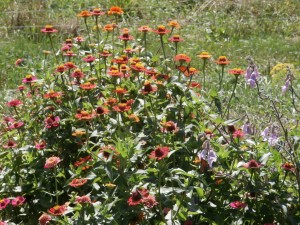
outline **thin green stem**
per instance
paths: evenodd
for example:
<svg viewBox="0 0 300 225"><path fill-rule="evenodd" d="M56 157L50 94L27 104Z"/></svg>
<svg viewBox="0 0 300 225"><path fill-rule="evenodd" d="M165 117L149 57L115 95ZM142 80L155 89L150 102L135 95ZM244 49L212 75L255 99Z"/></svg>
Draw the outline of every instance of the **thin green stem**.
<svg viewBox="0 0 300 225"><path fill-rule="evenodd" d="M236 87L237 87L238 75L235 75L235 82L233 90L227 105L227 108L224 114L224 116L225 116L227 112L227 119L229 116L230 104L233 97L235 93Z"/></svg>

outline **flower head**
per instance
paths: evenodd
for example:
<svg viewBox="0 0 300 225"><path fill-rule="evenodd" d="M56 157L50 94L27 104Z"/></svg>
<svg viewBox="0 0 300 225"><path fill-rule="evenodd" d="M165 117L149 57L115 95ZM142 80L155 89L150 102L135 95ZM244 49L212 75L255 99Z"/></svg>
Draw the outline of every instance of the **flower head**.
<svg viewBox="0 0 300 225"><path fill-rule="evenodd" d="M47 129L58 127L60 123L60 118L57 116L51 115L49 116L44 120L45 126Z"/></svg>
<svg viewBox="0 0 300 225"><path fill-rule="evenodd" d="M39 224L41 225L45 225L49 223L50 220L51 222L51 216L45 213L43 213L39 218Z"/></svg>
<svg viewBox="0 0 300 225"><path fill-rule="evenodd" d="M233 202L232 202L229 204L231 208L232 207L234 209L239 209L244 208L248 205L246 203L239 201L235 201Z"/></svg>
<svg viewBox="0 0 300 225"><path fill-rule="evenodd" d="M87 55L89 56L84 57L82 60L88 63L91 63L95 61L95 57L91 55Z"/></svg>
<svg viewBox="0 0 300 225"><path fill-rule="evenodd" d="M131 106L130 106L125 103L118 103L118 104L112 107L115 111L120 112L125 112L130 110L131 108Z"/></svg>
<svg viewBox="0 0 300 225"><path fill-rule="evenodd" d="M52 216L53 215L57 216L62 215L66 212L67 208L66 205L57 205L53 207L48 210L48 214L49 212Z"/></svg>
<svg viewBox="0 0 300 225"><path fill-rule="evenodd" d="M278 136L278 130L277 126L273 125L269 125L271 126L266 127L261 134L263 138L263 141L268 141L268 143L270 146L274 146L278 143L279 139Z"/></svg>
<svg viewBox="0 0 300 225"><path fill-rule="evenodd" d="M53 28L53 26L51 25L46 25L45 28L41 29L41 32L51 34L49 33L54 33L58 32L58 30Z"/></svg>
<svg viewBox="0 0 300 225"><path fill-rule="evenodd" d="M9 140L7 143L2 146L3 148L7 149L11 149L17 147L17 143L13 142L15 141Z"/></svg>
<svg viewBox="0 0 300 225"><path fill-rule="evenodd" d="M84 110L82 110L76 114L75 117L76 118L79 120L83 120L86 121L91 120L95 117L95 113L94 112L90 113Z"/></svg>
<svg viewBox="0 0 300 225"><path fill-rule="evenodd" d="M11 203L14 207L19 206L24 204L22 203L24 203L26 199L22 196L17 196L17 197L13 199Z"/></svg>
<svg viewBox="0 0 300 225"><path fill-rule="evenodd" d="M56 167L58 164L59 162L60 164L61 160L59 157L53 156L51 157L46 159L46 162L44 166L45 169L50 169Z"/></svg>
<svg viewBox="0 0 300 225"><path fill-rule="evenodd" d="M149 196L149 191L147 189L143 188L140 188L138 189L134 191L133 191L131 195L127 201L129 206L133 206L138 205L143 202L143 198L145 198Z"/></svg>
<svg viewBox="0 0 300 225"><path fill-rule="evenodd" d="M169 147L164 146L164 147L159 146L154 150L153 150L149 156L150 159L162 160L163 159L166 157L167 157L168 154L170 150L169 151Z"/></svg>
<svg viewBox="0 0 300 225"><path fill-rule="evenodd" d="M85 18L89 17L93 15L90 11L86 10L81 11L77 16L80 17Z"/></svg>
<svg viewBox="0 0 300 225"><path fill-rule="evenodd" d="M164 35L171 32L169 31L171 30L166 29L166 27L162 25L159 25L157 28L157 29L152 30L153 32L160 35Z"/></svg>
<svg viewBox="0 0 300 225"><path fill-rule="evenodd" d="M122 8L117 6L112 6L108 12L108 15L122 15L124 12Z"/></svg>
<svg viewBox="0 0 300 225"><path fill-rule="evenodd" d="M79 179L76 178L72 180L69 184L70 186L75 187L79 187L84 185L87 181L87 179L83 178L77 178Z"/></svg>
<svg viewBox="0 0 300 225"><path fill-rule="evenodd" d="M245 74L245 70L243 70L239 68L236 68L229 70L229 74L234 74L232 75L239 76Z"/></svg>
<svg viewBox="0 0 300 225"><path fill-rule="evenodd" d="M171 132L175 133L179 131L179 128L177 127L177 123L176 123L172 121L169 121L165 122L161 122L162 127L163 125L162 132Z"/></svg>
<svg viewBox="0 0 300 225"><path fill-rule="evenodd" d="M185 40L181 38L180 35L173 35L172 37L168 39L170 42L181 42Z"/></svg>
<svg viewBox="0 0 300 225"><path fill-rule="evenodd" d="M24 103L19 100L15 99L13 100L12 100L8 102L7 101L7 106L11 107L15 107L23 104Z"/></svg>
<svg viewBox="0 0 300 225"><path fill-rule="evenodd" d="M203 149L202 151L198 153L198 156L200 160L204 160L208 162L210 168L211 166L212 168L212 164L217 161L217 156L213 149L212 148L210 144L210 142L211 141L207 140L203 143L202 147Z"/></svg>
<svg viewBox="0 0 300 225"><path fill-rule="evenodd" d="M285 162L285 163L281 165L281 168L285 170L285 171L289 171L294 172L296 168L293 164L289 162Z"/></svg>
<svg viewBox="0 0 300 225"><path fill-rule="evenodd" d="M257 169L261 167L263 165L259 163L255 160L253 159L250 160L250 161L244 164L243 163L243 167L247 168L248 169Z"/></svg>
<svg viewBox="0 0 300 225"><path fill-rule="evenodd" d="M198 56L197 54L198 57L204 60L208 59L212 56L207 52L201 52Z"/></svg>
<svg viewBox="0 0 300 225"><path fill-rule="evenodd" d="M85 196L77 196L75 200L75 203L79 204L90 203L91 203L91 200L89 196L83 195Z"/></svg>
<svg viewBox="0 0 300 225"><path fill-rule="evenodd" d="M243 138L245 134L242 130L243 129L238 129L233 133L233 137L239 139Z"/></svg>
<svg viewBox="0 0 300 225"><path fill-rule="evenodd" d="M146 33L152 30L149 26L142 26L137 29L140 31Z"/></svg>
<svg viewBox="0 0 300 225"><path fill-rule="evenodd" d="M230 64L231 61L228 60L226 56L220 56L216 62L217 64L225 66L224 65Z"/></svg>
<svg viewBox="0 0 300 225"><path fill-rule="evenodd" d="M92 15L96 17L99 16L103 15L106 13L100 10L102 9L98 8L96 8L92 10L94 11L91 12Z"/></svg>
<svg viewBox="0 0 300 225"><path fill-rule="evenodd" d="M169 27L170 25L170 27L179 29L180 27L180 25L177 21L173 20L174 21L170 21L168 24Z"/></svg>
<svg viewBox="0 0 300 225"><path fill-rule="evenodd" d="M10 200L6 198L2 198L4 199L0 199L0 210L7 208L6 207L10 202Z"/></svg>
<svg viewBox="0 0 300 225"><path fill-rule="evenodd" d="M176 61L180 63L186 62L184 63L190 63L191 62L191 58L185 54L179 54L174 57L174 61Z"/></svg>

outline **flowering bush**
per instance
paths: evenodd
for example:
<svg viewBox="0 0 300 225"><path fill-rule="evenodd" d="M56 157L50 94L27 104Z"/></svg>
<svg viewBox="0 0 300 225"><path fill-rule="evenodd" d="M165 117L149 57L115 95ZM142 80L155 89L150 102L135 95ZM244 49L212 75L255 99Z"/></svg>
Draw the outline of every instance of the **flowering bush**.
<svg viewBox="0 0 300 225"><path fill-rule="evenodd" d="M180 42L185 40L175 33L181 26L174 20L152 29L145 25L136 30L123 27L120 17L125 13L120 7L113 6L107 13L98 8L91 11L83 11L77 15L83 19L85 29L80 37L65 40L61 48L55 47L55 36L59 31L49 24L40 31L49 37L49 47L52 51L47 53L41 67L27 73L30 69L23 60L17 60L15 66L23 66L24 77L20 82L18 97L5 103L7 107L3 111L1 127L2 140L1 155L1 189L0 212L3 223L22 224L144 224L284 224L300 221L299 201L300 191L298 123L291 129L286 128L290 122L289 118L283 119L280 106L260 88L264 83L260 79L258 68L250 58L247 71L240 68L227 68L233 62L222 55L216 60L209 60L213 56L206 52L199 53L197 61L187 53L181 53ZM265 129L256 124L257 120L251 120L251 116L239 109L236 100L242 89L258 101L270 102L272 115ZM298 122L295 87L290 79L289 89L292 94L292 119ZM232 76L233 87L226 85L227 76ZM105 17L110 24L100 24L99 17ZM208 64L216 65L214 70L209 70ZM220 71L215 78L213 71Z"/></svg>

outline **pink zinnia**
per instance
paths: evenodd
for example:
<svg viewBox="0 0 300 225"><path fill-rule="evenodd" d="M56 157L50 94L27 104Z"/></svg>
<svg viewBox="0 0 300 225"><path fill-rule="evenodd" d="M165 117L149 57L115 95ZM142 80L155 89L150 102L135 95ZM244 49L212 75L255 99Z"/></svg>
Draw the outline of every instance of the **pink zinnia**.
<svg viewBox="0 0 300 225"><path fill-rule="evenodd" d="M34 82L37 78L34 76L30 74L28 75L23 79L22 80L23 83L30 83Z"/></svg>
<svg viewBox="0 0 300 225"><path fill-rule="evenodd" d="M47 159L46 158L46 162L44 166L45 169L49 169L54 168L60 161L61 163L61 159L59 157L53 156L51 157Z"/></svg>
<svg viewBox="0 0 300 225"><path fill-rule="evenodd" d="M17 197L13 199L11 203L14 207L22 205L25 201L26 199L22 196L17 196Z"/></svg>
<svg viewBox="0 0 300 225"><path fill-rule="evenodd" d="M75 200L75 203L79 204L86 203L91 203L91 200L89 196L83 195L85 196L77 196Z"/></svg>
<svg viewBox="0 0 300 225"><path fill-rule="evenodd" d="M35 148L39 150L45 149L46 148L46 144L45 140L41 140L40 142L36 142L35 144Z"/></svg>
<svg viewBox="0 0 300 225"><path fill-rule="evenodd" d="M0 221L0 225L9 225L4 221Z"/></svg>
<svg viewBox="0 0 300 225"><path fill-rule="evenodd" d="M10 202L10 200L6 198L2 198L4 199L0 199L0 210L7 208L6 207Z"/></svg>
<svg viewBox="0 0 300 225"><path fill-rule="evenodd" d="M142 202L143 204L144 205L149 208L152 208L156 205L158 205L158 203L155 198L154 196L150 195L146 196L148 197L143 198Z"/></svg>
<svg viewBox="0 0 300 225"><path fill-rule="evenodd" d="M12 101L7 102L7 106L14 107L18 106L22 104L23 104L20 100L14 99L15 100L10 100Z"/></svg>
<svg viewBox="0 0 300 225"><path fill-rule="evenodd" d="M236 130L233 134L233 137L239 139L243 138L245 134L244 133L241 129Z"/></svg>
<svg viewBox="0 0 300 225"><path fill-rule="evenodd" d="M83 61L88 62L86 63L91 63L95 61L95 57L91 56L93 55L90 55L86 56L84 59L83 57Z"/></svg>
<svg viewBox="0 0 300 225"><path fill-rule="evenodd" d="M248 205L247 204L240 201L233 201L235 202L232 202L229 204L232 208L237 209L244 208Z"/></svg>
<svg viewBox="0 0 300 225"><path fill-rule="evenodd" d="M19 122L15 122L11 124L8 128L10 130L14 129L18 129L22 127L23 127L24 123L25 122L20 121Z"/></svg>
<svg viewBox="0 0 300 225"><path fill-rule="evenodd" d="M17 145L14 141L10 140L6 143L8 144L3 145L3 148L8 149L10 148L11 149L16 147Z"/></svg>
<svg viewBox="0 0 300 225"><path fill-rule="evenodd" d="M57 116L52 115L48 116L45 120L45 127L49 129L54 127L58 127L59 126L60 118Z"/></svg>
<svg viewBox="0 0 300 225"><path fill-rule="evenodd" d="M39 218L39 224L41 225L45 225L49 223L50 220L51 222L51 216L45 213L43 213Z"/></svg>

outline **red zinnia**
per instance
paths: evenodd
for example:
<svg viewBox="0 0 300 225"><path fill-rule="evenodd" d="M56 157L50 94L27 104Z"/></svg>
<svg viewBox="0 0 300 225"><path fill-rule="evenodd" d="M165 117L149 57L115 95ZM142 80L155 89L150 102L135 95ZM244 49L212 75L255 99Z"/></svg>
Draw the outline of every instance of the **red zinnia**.
<svg viewBox="0 0 300 225"><path fill-rule="evenodd" d="M87 181L88 180L84 178L80 178L78 179L76 178L72 180L69 184L70 186L75 187L79 187L84 185Z"/></svg>
<svg viewBox="0 0 300 225"><path fill-rule="evenodd" d="M145 81L144 86L142 90L142 94L149 94L157 91L157 87L152 86L150 82L149 81Z"/></svg>
<svg viewBox="0 0 300 225"><path fill-rule="evenodd" d="M86 56L84 59L83 57L83 61L88 62L86 63L91 63L95 61L95 57L91 56L93 55L90 55Z"/></svg>
<svg viewBox="0 0 300 225"><path fill-rule="evenodd" d="M18 106L22 104L23 104L20 100L14 99L15 100L10 100L12 101L7 102L7 106L14 107Z"/></svg>
<svg viewBox="0 0 300 225"><path fill-rule="evenodd" d="M147 189L143 188L140 188L138 189L134 191L133 191L131 195L127 201L129 205L130 206L134 206L139 204L142 203L144 197L145 198L149 196L149 191Z"/></svg>
<svg viewBox="0 0 300 225"><path fill-rule="evenodd" d="M166 157L167 157L167 156L169 152L169 147L162 147L158 146L155 150L153 150L149 156L149 158L154 159L160 160Z"/></svg>
<svg viewBox="0 0 300 225"><path fill-rule="evenodd" d="M71 75L71 77L78 79L82 79L85 75L84 74L80 69L76 69Z"/></svg>
<svg viewBox="0 0 300 225"><path fill-rule="evenodd" d="M56 216L61 215L62 215L66 212L67 208L66 205L57 205L53 207L48 210L48 214L49 213Z"/></svg>
<svg viewBox="0 0 300 225"><path fill-rule="evenodd" d="M99 115L104 115L109 113L109 109L105 108L101 106L98 106L95 111L96 111L96 114Z"/></svg>
<svg viewBox="0 0 300 225"><path fill-rule="evenodd" d="M290 171L294 172L295 171L295 167L292 163L286 162L283 164L282 164L281 168L285 170L286 171Z"/></svg>

